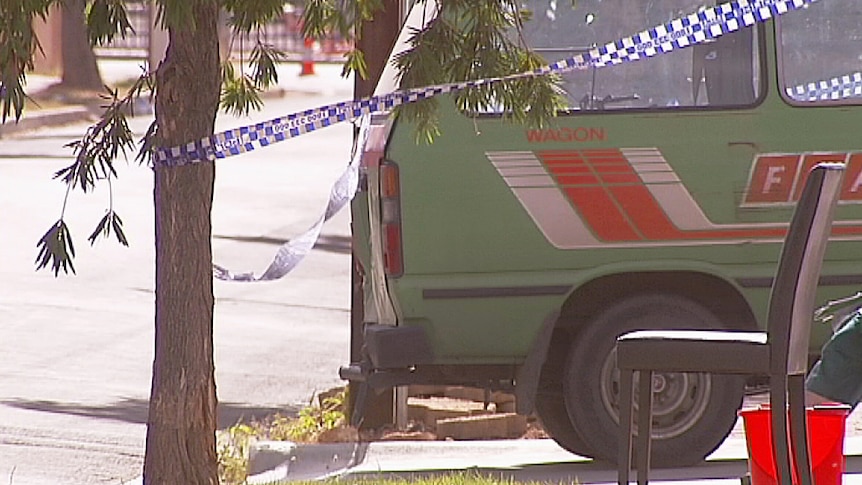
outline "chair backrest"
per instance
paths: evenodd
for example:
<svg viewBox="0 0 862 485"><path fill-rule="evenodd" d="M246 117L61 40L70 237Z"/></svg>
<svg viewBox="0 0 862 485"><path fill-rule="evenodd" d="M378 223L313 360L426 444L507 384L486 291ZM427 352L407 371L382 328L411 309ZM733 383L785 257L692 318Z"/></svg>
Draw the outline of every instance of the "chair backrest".
<svg viewBox="0 0 862 485"><path fill-rule="evenodd" d="M845 166L841 163L822 163L814 167L809 174L793 214L783 246L771 292L767 322L768 339L771 347L770 370L771 374L802 374L807 373L808 348L815 303L815 294L836 205L841 189Z"/></svg>

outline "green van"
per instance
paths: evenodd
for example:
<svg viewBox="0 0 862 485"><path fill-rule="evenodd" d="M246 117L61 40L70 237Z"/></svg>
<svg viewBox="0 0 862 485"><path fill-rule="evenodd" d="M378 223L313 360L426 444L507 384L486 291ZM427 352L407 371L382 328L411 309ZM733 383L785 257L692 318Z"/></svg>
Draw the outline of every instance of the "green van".
<svg viewBox="0 0 862 485"><path fill-rule="evenodd" d="M614 347L616 336L632 329L690 327L749 330L763 327L771 283L786 225L808 168L821 161L845 162L849 168L817 296L822 303L862 288L862 56L862 3L855 0L822 0L807 7L706 42L635 62L569 72L563 76L570 107L543 130L504 122L500 113L465 113L443 100L439 135L432 144L416 144L414 127L405 122L375 119L363 159L361 188L353 202L354 249L361 266L365 305L361 358L340 370L343 377L374 389L417 383L460 384L515 392L519 414L537 412L550 435L562 446L577 454L615 462L617 449L618 394ZM738 377L671 373L654 377L653 464L661 466L697 463L713 451L734 427L746 386ZM533 14L523 31L532 47L553 62L704 9L704 0L524 0ZM811 353L815 355L831 329L817 328Z"/></svg>

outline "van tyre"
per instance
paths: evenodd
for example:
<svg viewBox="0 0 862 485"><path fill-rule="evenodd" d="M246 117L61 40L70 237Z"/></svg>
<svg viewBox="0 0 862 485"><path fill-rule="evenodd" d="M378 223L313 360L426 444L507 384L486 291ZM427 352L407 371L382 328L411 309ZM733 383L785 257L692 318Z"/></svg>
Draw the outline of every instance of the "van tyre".
<svg viewBox="0 0 862 485"><path fill-rule="evenodd" d="M539 392L536 397L535 408L545 431L557 444L571 453L588 458L594 458L594 454L588 446L585 440L575 430L568 414L562 393L545 393Z"/></svg>
<svg viewBox="0 0 862 485"><path fill-rule="evenodd" d="M629 331L645 329L723 329L721 321L704 307L690 300L672 295L647 295L629 298L611 307L597 316L572 344L566 365L563 385L566 409L578 436L584 436L597 459L615 463L618 451L619 375L616 365L615 341L618 336ZM744 378L740 376L673 373L656 373L653 382L653 420L651 464L655 467L687 466L699 463L722 443L735 425L744 394Z"/></svg>

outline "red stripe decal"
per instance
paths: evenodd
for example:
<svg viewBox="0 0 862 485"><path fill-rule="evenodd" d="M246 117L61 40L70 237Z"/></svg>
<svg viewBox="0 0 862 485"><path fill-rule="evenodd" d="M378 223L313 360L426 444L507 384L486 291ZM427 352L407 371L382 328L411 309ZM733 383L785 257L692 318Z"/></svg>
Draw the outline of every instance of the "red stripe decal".
<svg viewBox="0 0 862 485"><path fill-rule="evenodd" d="M644 185L635 186L617 186L610 189L612 194L619 202L625 212L633 219L633 223L646 238L652 240L661 240L678 238L682 235L672 224Z"/></svg>
<svg viewBox="0 0 862 485"><path fill-rule="evenodd" d="M633 241L642 239L633 229L606 192L604 188L579 186L563 188L565 192L585 221L591 227L598 238L608 241Z"/></svg>
<svg viewBox="0 0 862 485"><path fill-rule="evenodd" d="M584 150L580 151L544 151L536 152L569 200L596 237L604 242L661 241L784 238L787 227L773 227L682 231L674 224L620 150ZM747 203L791 202L804 181L799 171L806 171L819 162L834 161L842 154L808 154L800 165L798 155L762 155L758 157L745 199ZM853 154L844 187L844 200L862 199L862 154ZM837 236L854 236L862 234L862 226L834 226L832 233Z"/></svg>
<svg viewBox="0 0 862 485"><path fill-rule="evenodd" d="M580 186L595 185L600 185L600 179L594 175L589 174L585 175L558 175L557 178L559 185L566 186L576 185Z"/></svg>
<svg viewBox="0 0 862 485"><path fill-rule="evenodd" d="M585 165L564 165L560 164L558 165L553 165L552 171L556 174L588 174L593 172Z"/></svg>

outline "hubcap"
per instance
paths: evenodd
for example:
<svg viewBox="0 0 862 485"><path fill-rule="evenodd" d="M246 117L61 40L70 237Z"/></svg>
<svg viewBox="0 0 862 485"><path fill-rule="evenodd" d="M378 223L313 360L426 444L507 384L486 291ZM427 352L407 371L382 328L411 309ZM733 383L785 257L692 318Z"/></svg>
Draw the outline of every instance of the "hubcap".
<svg viewBox="0 0 862 485"><path fill-rule="evenodd" d="M651 384L653 394L652 419L652 439L669 439L685 433L701 419L707 407L711 393L711 378L706 374L680 373L654 373ZM606 358L602 368L601 379L601 398L606 411L619 424L619 399L620 393L619 372L616 366L616 352L614 349ZM635 393L634 411L638 410L637 393ZM636 378L635 386L639 385ZM638 423L634 423L635 429Z"/></svg>

